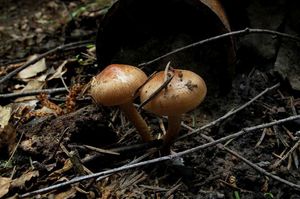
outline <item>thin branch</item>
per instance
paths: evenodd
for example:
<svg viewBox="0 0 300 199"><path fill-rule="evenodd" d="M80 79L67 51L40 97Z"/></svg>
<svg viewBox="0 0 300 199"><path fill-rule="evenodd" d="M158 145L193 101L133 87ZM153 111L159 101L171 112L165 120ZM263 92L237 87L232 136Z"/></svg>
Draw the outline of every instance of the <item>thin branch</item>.
<svg viewBox="0 0 300 199"><path fill-rule="evenodd" d="M0 63L1 67L3 66L7 66L6 67L12 64L17 64L21 62L26 62L26 59L24 58L19 58L12 60L8 59L4 59L0 60Z"/></svg>
<svg viewBox="0 0 300 199"><path fill-rule="evenodd" d="M160 162L173 159L179 157L210 147L229 140L260 129L269 127L278 124L298 119L300 119L300 115L295 115L297 116L293 116L276 121L251 127L246 128L236 133L227 136L208 143L189 149L173 154L141 162L135 164L127 165L112 169L88 175L77 177L74 178L66 182L61 183L57 184L44 188L20 195L21 198L43 193L51 191L60 188L85 180L99 177L105 175L122 171L134 168L143 166Z"/></svg>
<svg viewBox="0 0 300 199"><path fill-rule="evenodd" d="M63 132L62 132L57 144L57 145L53 153L48 160L50 160L55 157L58 150L62 141L63 141L63 137L64 138L66 133L67 133L70 128L71 127L66 127L68 128L65 128Z"/></svg>
<svg viewBox="0 0 300 199"><path fill-rule="evenodd" d="M150 150L150 151L137 158L126 164L124 165L129 165L137 163L153 154L158 151L156 150ZM107 175L101 176L95 180L98 182L98 181L103 179L113 174L114 173L112 173Z"/></svg>
<svg viewBox="0 0 300 199"><path fill-rule="evenodd" d="M264 169L253 163L240 155L234 151L231 150L227 148L225 150L232 154L233 155L237 157L256 170L262 173L267 176L272 178L289 186L296 189L300 189L300 185L296 184L281 178L280 177L270 173Z"/></svg>
<svg viewBox="0 0 300 199"><path fill-rule="evenodd" d="M295 184L291 182L281 178L280 177L270 173L256 164L253 163L236 152L230 149L222 144L218 144L217 147L228 152L233 155L240 159L247 164L253 168L261 173L287 185L291 186L291 187L300 189L300 185ZM212 142L215 141L212 137L202 134L201 135L202 137L208 141ZM300 139L291 150L292 151L297 147L298 147L300 143ZM288 153L286 156L288 157L292 152L288 152ZM192 129L192 127L190 127L187 129ZM282 158L280 161L281 162Z"/></svg>
<svg viewBox="0 0 300 199"><path fill-rule="evenodd" d="M137 109L138 111L149 102L156 96L157 96L159 92L163 90L163 89L167 87L167 86L173 78L174 76L174 74L171 75L173 76L168 76L166 81L164 81L162 85L149 96L149 98L148 98L139 105Z"/></svg>
<svg viewBox="0 0 300 199"><path fill-rule="evenodd" d="M163 142L162 140L159 140L155 139L157 140L152 140L144 143L134 144L135 145L124 146L116 148L112 148L108 150L118 153L120 153L122 154L137 151L141 152L139 151L147 150L151 148L158 148L162 146Z"/></svg>
<svg viewBox="0 0 300 199"><path fill-rule="evenodd" d="M22 70L31 65L35 63L41 59L57 51L63 50L73 47L71 48L79 46L80 47L83 45L89 44L94 42L90 40L85 40L87 41L83 41L75 42L67 44L61 45L44 53L39 55L34 59L28 62L22 66L16 69L9 73L1 79L0 80L0 84L1 84L8 80L14 76Z"/></svg>
<svg viewBox="0 0 300 199"><path fill-rule="evenodd" d="M295 150L296 149L299 147L300 143L300 138L291 149L280 159L271 166L272 169L275 169L277 167L292 154Z"/></svg>
<svg viewBox="0 0 300 199"><path fill-rule="evenodd" d="M268 88L267 88L252 99L241 106L228 112L224 115L216 120L205 125L201 127L196 129L191 132L177 138L177 140L180 140L187 137L199 132L205 129L215 125L220 122L228 118L233 115L242 110L251 104L256 100L262 96L266 93L279 87L280 85L280 83L278 83L274 85Z"/></svg>
<svg viewBox="0 0 300 199"><path fill-rule="evenodd" d="M60 88L44 89L30 91L26 91L17 93L10 93L4 94L0 94L0 99L3 98L13 98L26 96L37 95L41 93L56 94L60 93L64 93L67 92L66 88L62 87L64 88Z"/></svg>
<svg viewBox="0 0 300 199"><path fill-rule="evenodd" d="M166 82L169 76L168 77L170 65L171 62L169 61L166 66L164 72L164 82Z"/></svg>
<svg viewBox="0 0 300 199"><path fill-rule="evenodd" d="M84 145L85 148L96 152L102 154L116 155L120 155L120 153L112 151L107 149L103 149L96 147L88 145Z"/></svg>
<svg viewBox="0 0 300 199"><path fill-rule="evenodd" d="M7 161L5 165L5 167L8 166L9 163L11 163L11 161L15 154L19 146L22 139L23 139L24 133L25 132L24 130L21 134L21 135L17 143L14 148L12 153L11 154L11 155Z"/></svg>
<svg viewBox="0 0 300 199"><path fill-rule="evenodd" d="M157 72L158 71L154 71L147 79L142 85L137 88L133 95L133 99L137 98L142 87L152 79Z"/></svg>
<svg viewBox="0 0 300 199"><path fill-rule="evenodd" d="M116 153L120 153L121 155L126 154L137 152L145 151L152 148L158 148L162 146L163 141L161 139L157 139L148 142L130 145L128 146L123 146L115 148L111 148L107 150L112 151ZM91 155L82 159L81 162L86 163L103 156L103 154L97 153L93 155ZM87 149L83 146L71 145L67 145L70 147L76 148Z"/></svg>
<svg viewBox="0 0 300 199"><path fill-rule="evenodd" d="M258 34L265 34L274 35L287 38L293 40L297 42L300 42L300 38L296 36L271 30L263 29L256 29L244 28L246 29L235 31L234 31L219 35L190 44L174 50L156 58L147 62L142 63L137 66L142 67L156 62L164 58L174 54L181 51L194 47L198 46L214 41L222 39L228 37L238 35Z"/></svg>

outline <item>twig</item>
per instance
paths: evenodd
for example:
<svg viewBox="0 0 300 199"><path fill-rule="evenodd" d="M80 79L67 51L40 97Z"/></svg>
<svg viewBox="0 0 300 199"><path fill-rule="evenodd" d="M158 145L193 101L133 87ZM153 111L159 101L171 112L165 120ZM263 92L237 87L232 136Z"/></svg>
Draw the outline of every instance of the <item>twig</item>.
<svg viewBox="0 0 300 199"><path fill-rule="evenodd" d="M179 179L173 186L173 187L168 190L163 197L163 199L167 199L172 197L171 196L181 185L182 187L182 183L179 183L181 179Z"/></svg>
<svg viewBox="0 0 300 199"><path fill-rule="evenodd" d="M162 132L162 135L165 136L167 132L164 125L163 120L162 118L158 118L159 122L159 125ZM161 135L160 137L162 137Z"/></svg>
<svg viewBox="0 0 300 199"><path fill-rule="evenodd" d="M273 129L274 134L277 140L277 144L279 147L280 143L281 142L285 147L289 147L289 145L285 139L284 138L280 130L279 130L277 125L274 125L272 129Z"/></svg>
<svg viewBox="0 0 300 199"><path fill-rule="evenodd" d="M10 163L19 146L22 139L23 139L24 133L26 131L22 131L21 135L17 143L14 148L12 153L5 165L5 167Z"/></svg>
<svg viewBox="0 0 300 199"><path fill-rule="evenodd" d="M251 162L245 158L241 156L235 152L227 148L225 150L229 152L233 155L237 157L246 163L253 168L267 176L272 178L287 185L297 189L300 189L300 185L296 184L281 178L278 176L272 174L267 171L266 170Z"/></svg>
<svg viewBox="0 0 300 199"><path fill-rule="evenodd" d="M221 149L226 151L240 159L253 168L267 176L271 177L272 178L290 186L294 188L296 188L300 189L300 185L298 185L283 179L275 175L270 173L264 169L257 165L253 163L247 159L240 155L236 152L221 144L216 145ZM287 157L298 147L300 143L300 138L299 140L294 146L286 155ZM202 137L211 142L215 141L212 137L202 134L201 135ZM279 160L279 163L284 160L283 159L283 158ZM191 128L192 127L188 128L191 129ZM275 166L276 162L274 165Z"/></svg>
<svg viewBox="0 0 300 199"><path fill-rule="evenodd" d="M67 86L63 77L63 76L62 72L60 75L59 73L59 78L60 78L62 82L64 87L65 87L68 92L69 92L71 91L67 88L69 87ZM63 67L69 62L66 60L57 68Z"/></svg>
<svg viewBox="0 0 300 199"><path fill-rule="evenodd" d="M0 94L0 99L3 98L13 98L27 96L36 95L42 93L54 94L63 93L67 92L66 88L62 87L62 88L43 89L30 91L26 91L17 93L10 93L4 94Z"/></svg>
<svg viewBox="0 0 300 199"><path fill-rule="evenodd" d="M294 96L290 97L290 105L293 115L297 115L297 111L294 104L294 97L292 97Z"/></svg>
<svg viewBox="0 0 300 199"><path fill-rule="evenodd" d="M158 140L154 140L144 143L136 144L128 146L123 146L115 148L107 149L110 151L117 153L123 154L133 152L138 152L147 150L153 148L158 148L162 146L163 141L160 139ZM97 154L92 155L84 158L81 160L83 163L86 163L103 156L103 154L101 154L97 153ZM86 147L73 145L72 147L84 149Z"/></svg>
<svg viewBox="0 0 300 199"><path fill-rule="evenodd" d="M116 155L120 155L120 153L105 149L98 148L93 146L85 145L84 146L84 147L90 150L95 151L99 153L105 154Z"/></svg>
<svg viewBox="0 0 300 199"><path fill-rule="evenodd" d="M124 165L129 165L137 163L151 155L157 151L158 150L153 150L151 151L150 149L150 151L137 158L133 160L127 164ZM107 177L108 177L114 173L112 173L110 174L98 177L96 180L97 182Z"/></svg>
<svg viewBox="0 0 300 199"><path fill-rule="evenodd" d="M299 163L298 152L297 151L293 151L292 154L293 161L296 168L297 170L299 167Z"/></svg>
<svg viewBox="0 0 300 199"><path fill-rule="evenodd" d="M169 72L170 64L172 62L168 62L165 68L164 73L164 81L162 85L150 95L148 99L147 99L139 105L137 109L138 111L158 94L161 90L165 88L167 89L167 86L172 79L173 79L174 75L173 73L172 76ZM152 77L151 75L151 78L156 74L154 73ZM147 80L150 81L150 78ZM145 82L144 86L146 84Z"/></svg>
<svg viewBox="0 0 300 199"><path fill-rule="evenodd" d="M180 48L178 48L170 52L156 58L147 62L142 63L137 66L142 67L156 62L166 57L181 51L194 47L198 46L214 41L224 38L237 35L259 34L265 34L274 35L287 38L295 41L300 42L300 38L296 36L271 30L261 29L256 29L244 28L246 29L235 31L234 31L219 35L190 44Z"/></svg>
<svg viewBox="0 0 300 199"><path fill-rule="evenodd" d="M6 59L0 60L0 65L8 67L7 66L14 64L17 64L21 62L26 62L26 59L24 58L18 58L20 59L9 60L11 59Z"/></svg>
<svg viewBox="0 0 300 199"><path fill-rule="evenodd" d="M77 174L80 175L84 175L86 174L85 171L84 167L79 158L78 152L77 151L73 151L69 152L65 146L61 143L60 142L60 147L64 153L68 156L72 164L72 166Z"/></svg>
<svg viewBox="0 0 300 199"><path fill-rule="evenodd" d="M8 178L13 179L16 172L16 166L14 166L10 176L10 177Z"/></svg>
<svg viewBox="0 0 300 199"><path fill-rule="evenodd" d="M289 157L289 155L291 155L295 149L297 149L300 144L300 138L291 149L280 159L271 166L272 170L273 169L279 166L285 159Z"/></svg>
<svg viewBox="0 0 300 199"><path fill-rule="evenodd" d="M38 194L44 193L50 191L67 186L68 185L72 184L85 180L98 177L109 174L114 173L125 170L152 164L164 161L169 160L189 154L218 144L226 141L243 135L247 133L253 132L260 129L269 127L278 124L298 119L300 119L300 115L295 115L297 116L293 116L276 121L251 127L246 128L236 133L227 136L205 144L189 149L173 154L141 162L134 164L123 166L116 168L88 175L77 177L74 178L66 182L61 183L57 184L44 188L20 195L20 197L28 197L33 195ZM299 188L300 190L300 185Z"/></svg>
<svg viewBox="0 0 300 199"><path fill-rule="evenodd" d="M138 97L140 90L144 85L150 81L157 72L158 71L154 71L147 79L142 85L137 88L133 95L133 99L136 99L134 98Z"/></svg>
<svg viewBox="0 0 300 199"><path fill-rule="evenodd" d="M67 91L68 92L70 92L70 89L69 91L67 84L66 86L65 80L64 80L62 75L59 76L59 77L61 80L63 84L63 85Z"/></svg>
<svg viewBox="0 0 300 199"><path fill-rule="evenodd" d="M235 109L228 112L224 115L216 120L205 125L195 130L191 130L193 131L177 138L177 140L180 140L187 137L199 132L205 129L215 125L220 122L235 114L248 106L256 100L262 96L266 93L270 91L279 87L280 85L280 83L278 83L274 85L268 88L267 88L259 94L249 101L243 105Z"/></svg>
<svg viewBox="0 0 300 199"><path fill-rule="evenodd" d="M136 144L128 146L124 146L116 148L108 149L111 151L118 153L124 153L134 151L138 151L147 150L151 148L156 147L156 148L162 146L163 141L161 140L154 140L144 143Z"/></svg>
<svg viewBox="0 0 300 199"><path fill-rule="evenodd" d="M267 131L269 130L265 128L263 131L261 136L257 143L256 143L255 147L256 149L259 145L260 147L260 145L264 139L265 135L266 135L266 131Z"/></svg>
<svg viewBox="0 0 300 199"><path fill-rule="evenodd" d="M162 85L150 95L148 99L147 99L139 105L137 109L138 111L150 101L161 91L166 87L167 87L167 86L173 78L174 76L174 74L171 74L173 75L169 77L169 75L166 81L164 81Z"/></svg>
<svg viewBox="0 0 300 199"><path fill-rule="evenodd" d="M58 150L62 141L63 141L63 139L66 133L70 128L71 127L66 127L68 128L65 128L61 135L59 139L56 147L53 153L48 160L50 160L55 157Z"/></svg>
<svg viewBox="0 0 300 199"><path fill-rule="evenodd" d="M41 59L52 53L56 52L57 51L64 50L69 48L74 47L85 45L94 42L90 40L85 40L87 41L81 41L67 44L61 45L44 53L39 55L34 59L28 62L22 66L16 69L9 73L1 79L0 80L0 84L1 84L13 77L15 75L22 70L31 65L35 63Z"/></svg>
<svg viewBox="0 0 300 199"><path fill-rule="evenodd" d="M169 74L168 76L169 72L170 64L172 62L169 61L166 66L164 72L164 82L166 82L168 78Z"/></svg>
<svg viewBox="0 0 300 199"><path fill-rule="evenodd" d="M152 186L146 185L140 184L142 185L138 185L141 187L146 189L153 190L156 192L165 192L169 190L169 189L164 188L156 186Z"/></svg>
<svg viewBox="0 0 300 199"><path fill-rule="evenodd" d="M219 179L218 181L223 184L230 187L231 188L235 190L237 190L241 192L248 193L254 193L252 191L246 190L236 186L237 185L234 185L229 182L227 182L223 180ZM234 198L236 198L235 196Z"/></svg>

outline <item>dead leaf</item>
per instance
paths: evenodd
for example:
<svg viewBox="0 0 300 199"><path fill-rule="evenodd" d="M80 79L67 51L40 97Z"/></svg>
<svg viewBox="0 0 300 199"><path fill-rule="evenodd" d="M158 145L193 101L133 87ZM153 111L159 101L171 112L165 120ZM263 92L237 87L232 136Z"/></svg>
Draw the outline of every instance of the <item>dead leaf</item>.
<svg viewBox="0 0 300 199"><path fill-rule="evenodd" d="M218 17L228 31L230 31L231 30L229 22L224 9L222 5L219 0L201 0L201 2L210 8Z"/></svg>
<svg viewBox="0 0 300 199"><path fill-rule="evenodd" d="M230 23L223 6L221 1L219 0L200 0L200 1L212 10L222 23L226 30L229 32L231 31ZM233 65L236 55L236 51L235 53L236 47L236 43L233 37L230 37L231 42L231 46L228 47L228 51L227 54L229 63L227 64L232 65ZM232 67L230 68L229 69L230 73L231 73L235 70ZM220 34L222 33L221 31ZM231 75L233 75L232 73Z"/></svg>
<svg viewBox="0 0 300 199"><path fill-rule="evenodd" d="M3 75L7 74L7 71L10 71L15 69L25 64L27 62L22 62L18 63L10 64L4 67L5 68L1 67L0 73L0 76L5 76ZM0 26L0 30L1 32L1 28Z"/></svg>
<svg viewBox="0 0 300 199"><path fill-rule="evenodd" d="M11 106L8 105L3 107L1 105L0 108L0 128L4 128L4 125L5 127L8 123L11 116L12 109Z"/></svg>
<svg viewBox="0 0 300 199"><path fill-rule="evenodd" d="M40 145L41 140L39 136L35 135L34 135L29 138L23 141L21 141L20 146L19 146L22 150L27 152L30 153L34 154L38 154L42 151L38 151L36 145Z"/></svg>
<svg viewBox="0 0 300 199"><path fill-rule="evenodd" d="M17 121L17 124L15 125L21 124L27 122L30 118L29 116L30 114L35 108L38 101L39 100L30 100L32 101L28 101L19 103L14 103L12 107L14 111L13 112L13 117L14 121Z"/></svg>
<svg viewBox="0 0 300 199"><path fill-rule="evenodd" d="M64 164L63 168L55 171L50 174L49 177L52 180L56 180L58 178L64 173L68 171L73 168L73 165L70 159L67 159Z"/></svg>
<svg viewBox="0 0 300 199"><path fill-rule="evenodd" d="M7 198L5 199L19 199L20 198L17 192L15 195L14 193L14 195Z"/></svg>
<svg viewBox="0 0 300 199"><path fill-rule="evenodd" d="M20 148L25 151L28 152L34 151L33 146L32 148L33 142L32 138L25 140L20 143Z"/></svg>
<svg viewBox="0 0 300 199"><path fill-rule="evenodd" d="M45 82L47 78L47 74L42 74L42 75L36 78L35 79L41 82Z"/></svg>
<svg viewBox="0 0 300 199"><path fill-rule="evenodd" d="M48 80L54 79L57 78L61 78L63 74L67 72L67 69L64 69L65 64L66 66L67 61L64 61L56 70L54 74L49 77Z"/></svg>
<svg viewBox="0 0 300 199"><path fill-rule="evenodd" d="M41 108L36 110L37 116L42 116L51 115L55 115L57 114L55 110L47 107L45 106L44 106Z"/></svg>
<svg viewBox="0 0 300 199"><path fill-rule="evenodd" d="M26 79L36 76L37 74L46 70L47 69L46 64L45 58L43 58L37 62L36 63L31 65L19 72L17 76L21 79L23 80ZM34 55L30 57L28 61L30 61L36 58L37 56L38 55Z"/></svg>
<svg viewBox="0 0 300 199"><path fill-rule="evenodd" d="M71 187L68 191L60 193L56 195L55 195L54 199L65 199L74 198L76 195L77 190L76 189L72 187L72 189Z"/></svg>
<svg viewBox="0 0 300 199"><path fill-rule="evenodd" d="M16 91L21 93L24 92L29 91L38 90L42 89L45 83L45 82L37 80L38 79L32 79L34 80L30 80L27 84L21 91ZM37 98L34 96L27 96L25 97L21 97L16 99L15 102L22 102L31 100L35 100Z"/></svg>
<svg viewBox="0 0 300 199"><path fill-rule="evenodd" d="M0 128L0 155L3 156L7 156L11 154L15 146L16 140L16 129L12 126L8 124L3 128L4 129Z"/></svg>
<svg viewBox="0 0 300 199"><path fill-rule="evenodd" d="M12 180L10 178L4 177L0 177L0 198L1 198L9 192L9 190L11 183Z"/></svg>
<svg viewBox="0 0 300 199"><path fill-rule="evenodd" d="M13 180L11 184L12 187L22 189L26 187L25 184L27 182L31 180L32 178L40 176L39 175L39 171L35 170L33 171L28 171L24 173L18 178Z"/></svg>
<svg viewBox="0 0 300 199"><path fill-rule="evenodd" d="M35 80L30 80L27 84L22 90L21 92L28 91L37 90L42 89L42 88L44 84L44 83L45 82L41 81L34 79Z"/></svg>
<svg viewBox="0 0 300 199"><path fill-rule="evenodd" d="M5 199L20 199L19 194L16 193L16 194Z"/></svg>

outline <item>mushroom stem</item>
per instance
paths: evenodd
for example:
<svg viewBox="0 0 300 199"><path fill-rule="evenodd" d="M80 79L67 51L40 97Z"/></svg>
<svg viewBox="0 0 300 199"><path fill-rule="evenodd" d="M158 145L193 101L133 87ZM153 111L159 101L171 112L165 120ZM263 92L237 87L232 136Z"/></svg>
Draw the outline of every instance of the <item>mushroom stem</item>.
<svg viewBox="0 0 300 199"><path fill-rule="evenodd" d="M169 154L170 152L170 147L173 142L177 137L178 136L181 124L181 114L177 115L174 115L168 116L168 129L166 134L163 139L164 140L164 144L162 149L163 153Z"/></svg>
<svg viewBox="0 0 300 199"><path fill-rule="evenodd" d="M137 110L134 106L132 102L129 102L119 105L121 109L125 114L127 118L131 121L141 136L143 141L151 141L152 139L149 128L145 121L141 116Z"/></svg>

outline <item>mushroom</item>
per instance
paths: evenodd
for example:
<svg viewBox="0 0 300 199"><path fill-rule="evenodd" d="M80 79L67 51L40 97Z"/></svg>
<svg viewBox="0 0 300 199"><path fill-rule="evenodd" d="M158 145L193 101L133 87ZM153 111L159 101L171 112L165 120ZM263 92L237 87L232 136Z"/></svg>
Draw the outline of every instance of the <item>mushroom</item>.
<svg viewBox="0 0 300 199"><path fill-rule="evenodd" d="M113 106L118 105L125 114L127 118L131 121L141 136L143 141L148 141L152 140L148 126L145 121L141 116L133 104L133 96L135 92L147 79L146 74L141 70L133 66L121 64L111 64L102 71L92 79L91 86L91 95L95 102L102 105L107 106Z"/></svg>
<svg viewBox="0 0 300 199"><path fill-rule="evenodd" d="M207 90L206 85L203 79L198 75L191 71L185 70L174 69L173 71L174 77L166 87L166 88L162 90L151 100L144 106L144 109L161 116L168 116L168 129L166 134L163 138L164 142L162 149L163 153L170 153L170 146L179 133L181 122L181 115L195 108L202 102L206 95ZM151 78L141 89L140 94L141 102L143 102L149 98L164 82L166 76L164 71L160 71Z"/></svg>

